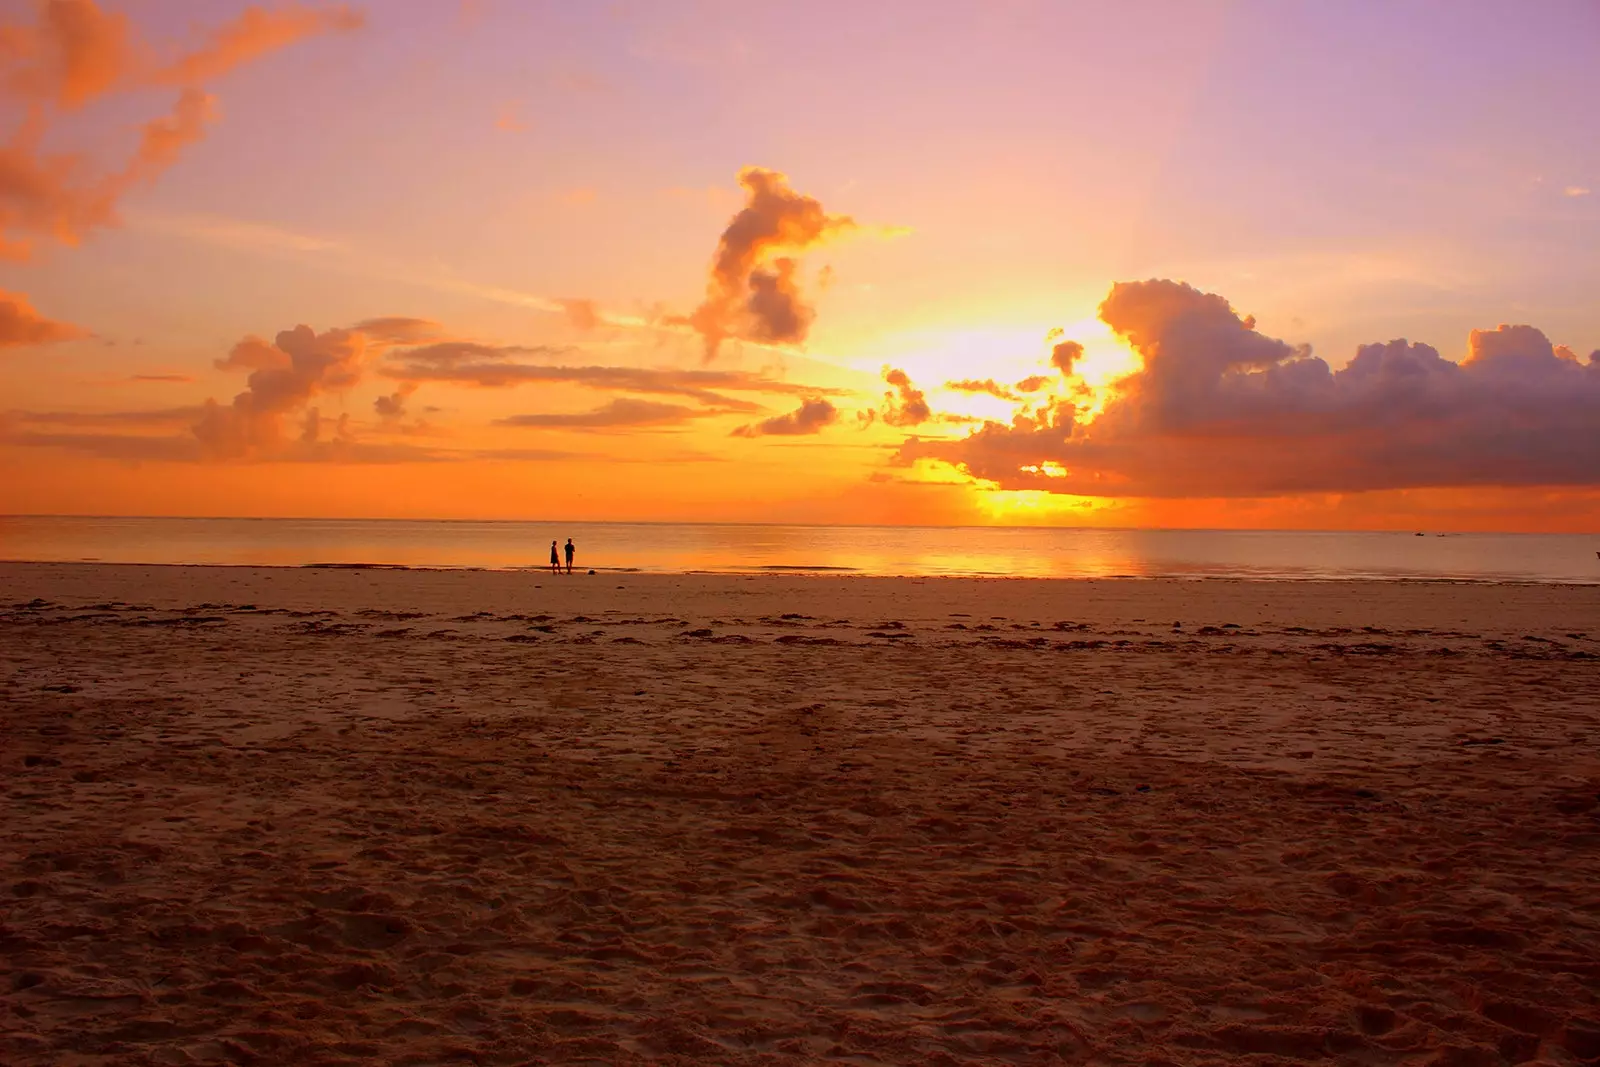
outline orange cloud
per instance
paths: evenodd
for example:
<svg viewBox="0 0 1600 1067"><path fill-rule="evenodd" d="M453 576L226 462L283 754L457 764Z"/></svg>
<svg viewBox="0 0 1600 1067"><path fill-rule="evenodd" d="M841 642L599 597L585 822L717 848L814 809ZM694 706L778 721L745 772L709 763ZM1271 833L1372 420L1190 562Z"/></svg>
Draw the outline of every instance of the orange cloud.
<svg viewBox="0 0 1600 1067"><path fill-rule="evenodd" d="M350 387L360 380L368 341L360 331L336 328L319 334L303 325L279 333L272 344L252 336L238 343L217 366L222 369L251 368L246 391L239 393L228 407L208 400L204 413L194 427L194 434L209 455L219 458L241 458L279 447L283 441L283 415L306 404L318 394ZM302 442L313 443L319 439L320 417L315 407L308 412L301 436ZM338 436L345 436L345 427L340 425Z"/></svg>
<svg viewBox="0 0 1600 1067"><path fill-rule="evenodd" d="M87 335L85 331L75 326L50 320L38 314L24 295L0 291L0 347L17 347L53 343L79 338Z"/></svg>
<svg viewBox="0 0 1600 1067"><path fill-rule="evenodd" d="M558 299L558 304L564 311L570 325L580 331L592 331L603 325L605 321L597 303L593 300L581 298Z"/></svg>
<svg viewBox="0 0 1600 1067"><path fill-rule="evenodd" d="M0 25L0 68L5 70L4 86L12 95L73 110L114 89L133 69L139 44L124 15L103 13L92 0L53 0L36 5L39 19L35 25L7 22Z"/></svg>
<svg viewBox="0 0 1600 1067"><path fill-rule="evenodd" d="M856 225L848 216L830 216L816 199L792 191L784 174L758 167L745 167L738 176L747 196L745 207L735 215L721 235L713 261L705 301L682 322L694 328L704 339L706 360L714 358L723 340L737 338L776 343L797 343L805 339L815 312L803 299L795 280L796 261L785 253L797 253Z"/></svg>
<svg viewBox="0 0 1600 1067"><path fill-rule="evenodd" d="M183 149L205 137L205 125L215 117L215 98L195 88L186 88L181 93L172 113L144 124L140 144L119 185L123 185L157 176L177 161Z"/></svg>
<svg viewBox="0 0 1600 1067"><path fill-rule="evenodd" d="M38 5L36 22L0 21L0 92L26 105L26 118L0 150L0 259L30 259L36 238L73 246L91 229L115 225L115 204L133 184L153 179L177 161L183 149L201 139L215 114L215 100L197 88L200 83L315 33L359 27L362 16L348 8L313 9L294 4L271 10L253 6L213 31L204 45L163 66L124 15L103 12L93 0L52 0ZM112 93L167 86L181 89L171 114L146 122L136 152L121 168L99 175L88 173L83 158L73 152L44 152L40 147L51 128L52 110L71 111Z"/></svg>
<svg viewBox="0 0 1600 1067"><path fill-rule="evenodd" d="M296 4L289 4L273 9L251 6L236 18L212 30L205 45L153 73L150 82L159 85L188 86L215 79L240 66L305 39L330 32L352 31L364 25L364 14L345 5L328 8L314 8Z"/></svg>

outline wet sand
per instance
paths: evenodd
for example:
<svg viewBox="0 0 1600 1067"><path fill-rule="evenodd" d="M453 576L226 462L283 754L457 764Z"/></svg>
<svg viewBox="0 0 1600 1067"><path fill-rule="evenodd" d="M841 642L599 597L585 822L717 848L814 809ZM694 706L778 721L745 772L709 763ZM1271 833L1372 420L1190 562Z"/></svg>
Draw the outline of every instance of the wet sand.
<svg viewBox="0 0 1600 1067"><path fill-rule="evenodd" d="M0 1061L6 1064L709 1063L1495 1064L1600 1062L1600 588L1505 585L736 577L0 564Z"/></svg>

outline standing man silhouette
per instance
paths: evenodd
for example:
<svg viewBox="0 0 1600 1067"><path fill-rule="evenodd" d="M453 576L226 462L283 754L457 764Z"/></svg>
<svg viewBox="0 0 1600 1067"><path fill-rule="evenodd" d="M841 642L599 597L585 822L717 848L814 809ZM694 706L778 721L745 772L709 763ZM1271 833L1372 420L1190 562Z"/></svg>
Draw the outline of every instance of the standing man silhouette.
<svg viewBox="0 0 1600 1067"><path fill-rule="evenodd" d="M564 549L565 553L566 570L569 575L572 573L574 560L575 548L574 544L570 536L566 541Z"/></svg>
<svg viewBox="0 0 1600 1067"><path fill-rule="evenodd" d="M560 574L560 563L557 542L553 540L550 549L550 564L552 573Z"/></svg>

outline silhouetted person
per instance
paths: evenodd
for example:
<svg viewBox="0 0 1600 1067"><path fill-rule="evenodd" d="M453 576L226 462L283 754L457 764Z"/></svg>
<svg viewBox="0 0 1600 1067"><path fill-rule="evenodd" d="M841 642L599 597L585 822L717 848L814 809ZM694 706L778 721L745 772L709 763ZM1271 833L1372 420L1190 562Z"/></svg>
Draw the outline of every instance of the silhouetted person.
<svg viewBox="0 0 1600 1067"><path fill-rule="evenodd" d="M574 544L570 536L566 542L564 547L566 570L568 574L572 573L574 560L575 548Z"/></svg>
<svg viewBox="0 0 1600 1067"><path fill-rule="evenodd" d="M550 564L552 573L560 574L560 563L557 542L553 540L550 549Z"/></svg>

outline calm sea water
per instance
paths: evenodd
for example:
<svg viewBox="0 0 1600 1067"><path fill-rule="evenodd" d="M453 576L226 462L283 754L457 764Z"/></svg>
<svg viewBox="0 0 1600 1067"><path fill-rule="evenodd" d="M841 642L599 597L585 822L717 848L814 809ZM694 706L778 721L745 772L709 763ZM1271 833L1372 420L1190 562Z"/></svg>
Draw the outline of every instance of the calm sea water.
<svg viewBox="0 0 1600 1067"><path fill-rule="evenodd" d="M884 575L994 575L1040 577L1194 577L1426 579L1600 583L1600 535L1466 534L1002 528L844 527L764 525L345 520L106 518L100 517L0 517L0 560L291 565L370 564L462 568L514 568L546 566L550 540L575 539L578 568L672 573L822 571Z"/></svg>

